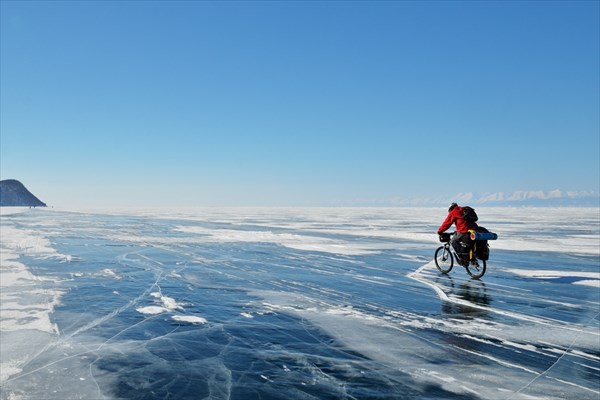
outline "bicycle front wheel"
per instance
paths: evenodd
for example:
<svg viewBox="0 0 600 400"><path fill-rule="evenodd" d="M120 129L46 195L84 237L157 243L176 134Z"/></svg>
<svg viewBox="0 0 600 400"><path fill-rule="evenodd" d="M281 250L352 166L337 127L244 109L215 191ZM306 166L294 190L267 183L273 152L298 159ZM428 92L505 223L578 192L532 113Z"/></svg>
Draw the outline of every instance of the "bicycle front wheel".
<svg viewBox="0 0 600 400"><path fill-rule="evenodd" d="M440 272L445 274L451 271L453 267L454 261L453 255L451 254L450 249L446 246L440 246L435 252L435 258L434 258L436 266Z"/></svg>
<svg viewBox="0 0 600 400"><path fill-rule="evenodd" d="M480 278L485 274L486 270L486 261L484 260L478 260L476 264L472 264L470 263L466 267L468 274L474 279L478 279Z"/></svg>

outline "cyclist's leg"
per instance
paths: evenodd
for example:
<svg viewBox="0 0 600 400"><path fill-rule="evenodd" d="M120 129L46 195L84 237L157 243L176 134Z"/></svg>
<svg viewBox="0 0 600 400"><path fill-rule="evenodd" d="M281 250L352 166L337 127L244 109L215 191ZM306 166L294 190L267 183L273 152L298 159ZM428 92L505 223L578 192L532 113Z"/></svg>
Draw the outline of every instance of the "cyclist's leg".
<svg viewBox="0 0 600 400"><path fill-rule="evenodd" d="M462 244L466 235L458 232L456 232L452 235L450 243L454 249L458 254L462 253L462 248L463 248Z"/></svg>
<svg viewBox="0 0 600 400"><path fill-rule="evenodd" d="M470 245L470 237L468 233L464 234L457 232L452 236L451 244L460 258L460 263L463 264L468 263L469 259Z"/></svg>

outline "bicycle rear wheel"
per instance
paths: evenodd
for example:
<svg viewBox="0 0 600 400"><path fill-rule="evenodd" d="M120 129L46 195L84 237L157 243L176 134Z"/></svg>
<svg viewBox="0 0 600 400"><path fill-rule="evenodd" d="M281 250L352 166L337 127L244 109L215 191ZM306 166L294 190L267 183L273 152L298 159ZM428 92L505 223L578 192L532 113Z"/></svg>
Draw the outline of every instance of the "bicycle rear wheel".
<svg viewBox="0 0 600 400"><path fill-rule="evenodd" d="M441 246L436 249L434 258L436 266L440 272L445 274L451 271L454 263L454 259L452 254L447 246Z"/></svg>
<svg viewBox="0 0 600 400"><path fill-rule="evenodd" d="M478 279L482 277L485 273L486 271L486 261L484 260L477 260L476 264L469 263L466 267L466 269L469 275L474 279Z"/></svg>

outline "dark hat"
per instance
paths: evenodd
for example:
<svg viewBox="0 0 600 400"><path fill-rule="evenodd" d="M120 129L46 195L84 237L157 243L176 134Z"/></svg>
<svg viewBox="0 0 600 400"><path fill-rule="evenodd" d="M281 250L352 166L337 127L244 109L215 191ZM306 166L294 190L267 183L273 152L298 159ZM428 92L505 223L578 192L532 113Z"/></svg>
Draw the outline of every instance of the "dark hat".
<svg viewBox="0 0 600 400"><path fill-rule="evenodd" d="M456 207L458 206L457 203L452 203L450 206L448 211L450 212L451 211Z"/></svg>

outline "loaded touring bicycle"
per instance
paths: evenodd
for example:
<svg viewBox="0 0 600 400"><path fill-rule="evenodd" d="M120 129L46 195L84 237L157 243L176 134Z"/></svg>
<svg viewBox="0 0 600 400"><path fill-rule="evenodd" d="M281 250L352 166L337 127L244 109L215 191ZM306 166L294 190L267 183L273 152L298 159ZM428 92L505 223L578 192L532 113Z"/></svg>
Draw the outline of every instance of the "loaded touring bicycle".
<svg viewBox="0 0 600 400"><path fill-rule="evenodd" d="M487 262L489 258L489 249L488 240L497 240L497 235L480 226L477 230L469 230L470 234L465 241L455 242L460 248L456 249L451 244L452 235L457 233L443 233L439 235L439 240L444 244L436 249L434 258L436 266L440 272L447 274L452 270L455 261L466 268L467 272L472 278L477 279L481 278L486 272Z"/></svg>

